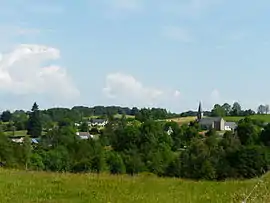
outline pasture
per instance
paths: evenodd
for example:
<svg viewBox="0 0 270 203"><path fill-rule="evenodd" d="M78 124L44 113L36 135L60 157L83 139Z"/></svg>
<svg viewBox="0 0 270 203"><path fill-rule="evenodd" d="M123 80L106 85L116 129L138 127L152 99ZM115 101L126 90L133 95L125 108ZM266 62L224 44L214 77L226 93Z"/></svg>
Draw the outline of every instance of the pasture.
<svg viewBox="0 0 270 203"><path fill-rule="evenodd" d="M270 114L266 114L268 115L253 115L249 116L249 118L257 120L260 120L264 122L270 122ZM242 119L246 118L245 117L239 116L235 117L229 116L228 117L224 117L225 120L228 121L232 121L237 122Z"/></svg>
<svg viewBox="0 0 270 203"><path fill-rule="evenodd" d="M196 117L189 116L191 117L181 117L177 118L167 119L167 121L172 121L176 122L181 125L184 124L186 124L192 121L195 121L196 119ZM266 114L268 115L255 115L249 116L249 118L257 120L260 120L264 122L269 122L270 124L270 114ZM243 116L227 116L223 118L225 119L223 120L233 122L238 122L240 120L246 118Z"/></svg>
<svg viewBox="0 0 270 203"><path fill-rule="evenodd" d="M2 203L33 203L37 202L56 203L84 203L88 202L95 203L135 203L174 203L178 202L189 203L226 203L230 202L241 203L254 187L258 183L258 179L243 181L231 181L219 182L195 181L167 178L158 178L154 176L140 175L136 177L124 176L113 176L106 174L95 175L93 174L75 174L36 172L31 172L12 170L6 170L0 169L0 197ZM268 203L270 198L270 173L262 178L263 182L256 189L247 202Z"/></svg>

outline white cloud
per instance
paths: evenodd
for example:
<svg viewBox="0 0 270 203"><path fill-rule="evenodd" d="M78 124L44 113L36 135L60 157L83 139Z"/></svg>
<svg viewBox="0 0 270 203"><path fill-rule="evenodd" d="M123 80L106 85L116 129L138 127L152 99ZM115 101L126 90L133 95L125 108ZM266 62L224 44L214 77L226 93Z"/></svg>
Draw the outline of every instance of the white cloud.
<svg viewBox="0 0 270 203"><path fill-rule="evenodd" d="M181 95L180 91L176 90L175 90L173 95L175 96L173 97L180 97Z"/></svg>
<svg viewBox="0 0 270 203"><path fill-rule="evenodd" d="M215 89L211 92L210 96L211 102L214 103L219 103L220 101L220 92L216 89Z"/></svg>
<svg viewBox="0 0 270 203"><path fill-rule="evenodd" d="M162 30L162 35L172 40L180 41L181 42L188 43L193 41L193 39L189 32L185 29L180 27L174 26L164 26Z"/></svg>
<svg viewBox="0 0 270 203"><path fill-rule="evenodd" d="M17 95L28 95L37 94L46 95L54 98L63 99L68 99L79 96L79 92L75 86L74 86L65 69L59 66L53 65L44 66L43 64L60 57L60 51L54 48L40 45L31 44L23 44L25 45L20 45L13 50L12 52L0 55L0 92L10 93Z"/></svg>
<svg viewBox="0 0 270 203"><path fill-rule="evenodd" d="M147 86L142 83L132 76L127 74L119 73L113 73L106 76L106 85L103 91L108 98L114 99L120 102L124 105L150 106L163 104L171 100L175 97L178 97L180 92L178 91L167 91L157 88Z"/></svg>

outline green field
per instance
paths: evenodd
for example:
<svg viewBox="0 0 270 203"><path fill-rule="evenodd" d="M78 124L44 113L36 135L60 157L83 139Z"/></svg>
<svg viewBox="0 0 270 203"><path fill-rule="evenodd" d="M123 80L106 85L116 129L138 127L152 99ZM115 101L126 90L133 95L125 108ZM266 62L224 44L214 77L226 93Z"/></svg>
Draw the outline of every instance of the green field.
<svg viewBox="0 0 270 203"><path fill-rule="evenodd" d="M170 119L167 119L167 121L170 121L171 120L180 124L183 124L188 123L192 121L195 121L196 117L195 117L189 116L191 117L182 117ZM270 114L268 115L256 115L248 116L252 119L260 120L264 122L270 122ZM230 116L226 116L228 117L224 117L225 121L238 122L240 120L245 118L246 117L240 116L235 116L237 117Z"/></svg>
<svg viewBox="0 0 270 203"><path fill-rule="evenodd" d="M27 132L26 130L21 130L23 131L14 131L14 135L17 136L24 136L28 133ZM9 136L13 136L13 131L9 131L5 132L6 135Z"/></svg>
<svg viewBox="0 0 270 203"><path fill-rule="evenodd" d="M168 121L172 121L176 122L181 125L182 124L186 124L192 122L190 121L195 121L196 119L196 117L188 116L190 117L182 117L169 119L165 119Z"/></svg>
<svg viewBox="0 0 270 203"><path fill-rule="evenodd" d="M84 174L62 174L39 172L30 172L7 170L0 170L0 193L1 203L32 203L36 202L43 203L118 203L130 203L134 202L139 203L176 203L180 202L187 203L228 203L232 202L239 203L244 199L256 184L259 180L216 182L199 182L176 179L141 176L137 177L119 176ZM264 182L258 186L247 202L265 203L269 202L270 196L270 174L263 178Z"/></svg>
<svg viewBox="0 0 270 203"><path fill-rule="evenodd" d="M268 115L256 115L248 116L252 119L261 120L265 122L270 122L270 114ZM244 117L238 116L240 117L225 117L223 118L227 121L232 121L236 122L240 120L246 118Z"/></svg>
<svg viewBox="0 0 270 203"><path fill-rule="evenodd" d="M94 118L92 119L96 118L100 118L102 116L91 116L89 117L84 117L84 119L89 119ZM120 118L123 116L121 114L117 114L113 116L116 118ZM129 115L125 115L127 119L128 118L135 118L135 116Z"/></svg>

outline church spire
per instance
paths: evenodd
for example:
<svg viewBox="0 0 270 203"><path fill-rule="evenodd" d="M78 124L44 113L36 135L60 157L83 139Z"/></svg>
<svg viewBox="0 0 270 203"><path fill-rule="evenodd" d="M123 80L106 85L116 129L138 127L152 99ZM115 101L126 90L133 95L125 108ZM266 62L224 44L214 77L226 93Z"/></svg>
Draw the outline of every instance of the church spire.
<svg viewBox="0 0 270 203"><path fill-rule="evenodd" d="M199 102L199 105L197 115L197 120L201 120L203 116L202 107L201 106L201 102Z"/></svg>

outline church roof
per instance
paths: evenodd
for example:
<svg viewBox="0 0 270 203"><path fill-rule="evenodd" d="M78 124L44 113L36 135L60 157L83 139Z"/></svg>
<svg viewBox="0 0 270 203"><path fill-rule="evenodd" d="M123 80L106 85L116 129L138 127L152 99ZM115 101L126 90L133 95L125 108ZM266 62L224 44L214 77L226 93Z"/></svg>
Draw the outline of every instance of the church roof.
<svg viewBox="0 0 270 203"><path fill-rule="evenodd" d="M204 125L210 125L214 122L220 122L222 119L222 117L204 117L206 118L201 118L199 122L199 124Z"/></svg>

